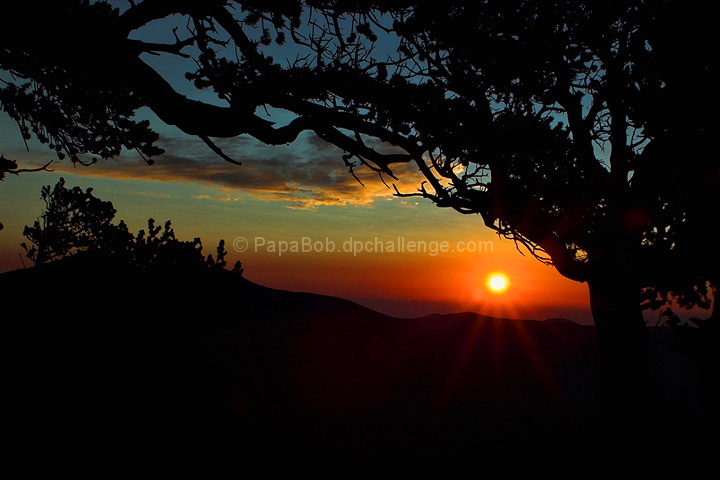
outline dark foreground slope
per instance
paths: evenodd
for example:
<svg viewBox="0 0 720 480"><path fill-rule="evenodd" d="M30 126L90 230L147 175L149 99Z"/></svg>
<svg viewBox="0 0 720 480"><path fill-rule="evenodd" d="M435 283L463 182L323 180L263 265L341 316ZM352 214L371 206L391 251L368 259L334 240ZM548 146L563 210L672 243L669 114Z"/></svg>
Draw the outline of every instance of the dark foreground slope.
<svg viewBox="0 0 720 480"><path fill-rule="evenodd" d="M242 452L271 449L314 451L366 449L473 448L488 445L565 441L574 444L595 434L591 354L595 339L594 328L559 319L543 322L494 319L470 313L409 319L392 318L338 298L275 290L259 286L229 272L133 271L123 267L89 263L18 271L0 275L0 285L4 306L3 338L10 363L5 388L10 401L7 415L20 444L33 444L39 440L68 448L139 449L226 447Z"/></svg>

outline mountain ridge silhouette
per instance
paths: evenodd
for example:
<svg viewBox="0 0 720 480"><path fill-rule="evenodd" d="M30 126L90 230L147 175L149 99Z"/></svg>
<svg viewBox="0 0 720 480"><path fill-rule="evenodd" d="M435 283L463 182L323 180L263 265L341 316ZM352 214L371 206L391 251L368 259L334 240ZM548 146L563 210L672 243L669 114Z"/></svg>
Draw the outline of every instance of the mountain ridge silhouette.
<svg viewBox="0 0 720 480"><path fill-rule="evenodd" d="M15 365L9 382L13 407L26 424L55 433L70 429L114 442L129 436L141 444L152 438L187 445L211 441L224 446L239 442L245 447L273 443L293 450L322 445L326 448L449 448L555 438L571 439L591 430L595 421L592 351L596 336L595 328L559 318L545 321L497 319L470 312L397 319L338 297L265 288L227 270L189 271L174 268L138 270L124 266L81 261L37 267L0 274L0 290L8 302L23 306L21 316L4 326Z"/></svg>

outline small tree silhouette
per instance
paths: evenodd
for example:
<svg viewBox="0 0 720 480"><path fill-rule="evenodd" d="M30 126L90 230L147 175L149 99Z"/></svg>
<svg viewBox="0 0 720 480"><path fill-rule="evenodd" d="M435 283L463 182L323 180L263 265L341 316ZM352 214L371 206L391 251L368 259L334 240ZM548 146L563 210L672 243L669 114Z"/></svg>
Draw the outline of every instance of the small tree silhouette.
<svg viewBox="0 0 720 480"><path fill-rule="evenodd" d="M177 240L170 220L165 222L164 227L156 226L154 219L150 218L148 222L147 234L143 229L139 231L137 237L131 242L129 250L121 252L128 255L127 261L137 267L143 268L152 266L163 267L180 266L184 268L212 268L223 269L227 264L225 258L227 254L224 240L220 240L216 250L218 259L213 258L212 253L206 257L202 254L202 244L201 239L197 237L190 241ZM241 263L237 261L232 271L242 273Z"/></svg>
<svg viewBox="0 0 720 480"><path fill-rule="evenodd" d="M205 268L223 269L227 264L224 240L220 240L217 249L217 258L203 256L201 238L196 238L191 241L177 240L169 219L163 226L155 226L155 219L149 218L147 232L141 229L136 237L130 233L124 221L116 225L112 223L116 212L111 202L100 200L92 194L92 187L84 191L78 186L68 190L65 186L65 180L61 178L52 190L49 185L42 188L41 195L46 207L45 211L32 227L25 226L23 234L33 245L21 244L27 255L36 265L59 260L81 253L90 254L107 258L112 257L138 268L160 267ZM232 272L242 274L241 262L236 262Z"/></svg>
<svg viewBox="0 0 720 480"><path fill-rule="evenodd" d="M26 226L22 234L33 244L30 248L24 242L21 246L25 249L28 258L39 264L57 260L80 252L97 250L103 247L115 249L131 241L132 237L123 221L117 225L111 224L116 212L111 202L105 202L93 196L91 187L84 191L77 186L68 190L65 186L65 178L61 178L52 190L49 185L42 188L41 196L47 208L39 219L35 221L32 227Z"/></svg>

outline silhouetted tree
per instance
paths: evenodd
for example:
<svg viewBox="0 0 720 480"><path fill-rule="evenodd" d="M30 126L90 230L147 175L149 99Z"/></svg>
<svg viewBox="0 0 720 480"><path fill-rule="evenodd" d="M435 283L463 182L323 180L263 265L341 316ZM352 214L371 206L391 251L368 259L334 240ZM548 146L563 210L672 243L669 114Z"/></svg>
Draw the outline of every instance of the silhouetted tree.
<svg viewBox="0 0 720 480"><path fill-rule="evenodd" d="M710 73L713 18L704 2L670 0L605 2L597 1L491 0L482 2L330 1L243 2L144 0L115 11L102 2L57 2L37 9L34 1L12 6L14 21L1 30L0 66L17 79L0 90L1 107L18 122L25 137L31 134L78 162L83 152L108 157L124 146L149 155L159 153L148 125L130 118L142 106L148 107L162 120L200 138L225 159L232 162L210 139L248 134L269 145L286 144L306 130L347 152L341 157L350 171L361 165L392 179L395 164L414 163L427 180L417 192L397 194L421 196L465 214L479 214L487 227L527 248L530 253L571 279L588 284L591 305L608 373L617 381L620 402L633 397L647 368L640 291L663 296L686 291L691 304L704 306L704 290L718 286L719 254L707 245L707 226L718 223L717 196L720 169L710 141L716 124L700 120L717 105ZM146 53L195 58L186 76L198 89L211 88L227 106L188 99L142 58ZM143 27L162 18L177 27L173 43L155 43L132 36ZM278 126L262 116L263 106L286 112L289 120ZM42 34L60 25L63 33L49 41ZM380 151L369 142L376 139L395 147Z"/></svg>
<svg viewBox="0 0 720 480"><path fill-rule="evenodd" d="M51 191L50 185L42 187L41 195L46 207L45 211L32 227L26 226L22 234L33 244L29 247L23 242L28 258L39 264L60 259L76 253L107 248L114 249L129 242L132 237L123 221L118 226L111 224L116 212L111 202L105 202L93 196L91 187L84 192L77 186L69 190L65 186L65 182L62 177Z"/></svg>
<svg viewBox="0 0 720 480"><path fill-rule="evenodd" d="M149 218L147 232L141 229L135 237L122 219L118 225L112 223L116 213L111 202L98 199L93 195L91 187L84 191L77 186L68 190L65 186L65 181L62 177L51 191L50 185L42 187L41 195L46 207L45 211L32 227L26 226L23 233L32 245L22 244L27 256L37 265L62 259L82 253L94 255L94 259L108 259L141 269L150 268L166 269L174 267L185 269L222 269L227 265L224 239L220 241L217 248L217 259L202 254L202 243L200 237L190 241L181 241L176 238L169 219L163 227L155 226L155 219ZM232 271L242 275L241 265L238 261Z"/></svg>

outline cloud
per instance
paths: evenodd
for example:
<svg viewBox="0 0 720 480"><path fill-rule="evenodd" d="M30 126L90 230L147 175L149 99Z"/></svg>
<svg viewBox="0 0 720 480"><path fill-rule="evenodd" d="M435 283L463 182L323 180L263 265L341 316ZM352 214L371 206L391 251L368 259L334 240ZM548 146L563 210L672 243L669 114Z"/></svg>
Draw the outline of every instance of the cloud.
<svg viewBox="0 0 720 480"><path fill-rule="evenodd" d="M103 160L92 166L75 168L67 163L53 165L56 170L89 176L168 182L189 182L217 186L224 192L213 200L226 201L238 200L242 191L262 200L286 202L288 208L313 209L323 205L370 205L376 198L392 196L394 190L385 185L377 173L360 166L354 171L365 186L361 185L349 172L341 158L343 152L312 135L305 135L291 145L267 146L252 139L243 137L219 140L215 143L229 156L242 162L241 166L234 165L221 159L200 140L189 137L165 138L159 143L167 152L156 158L153 166L148 165L140 158L129 153L115 159ZM411 166L399 165L396 169L402 184L413 190L420 184L419 175ZM197 199L209 199L203 195Z"/></svg>

